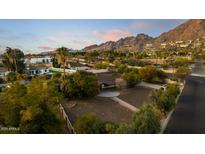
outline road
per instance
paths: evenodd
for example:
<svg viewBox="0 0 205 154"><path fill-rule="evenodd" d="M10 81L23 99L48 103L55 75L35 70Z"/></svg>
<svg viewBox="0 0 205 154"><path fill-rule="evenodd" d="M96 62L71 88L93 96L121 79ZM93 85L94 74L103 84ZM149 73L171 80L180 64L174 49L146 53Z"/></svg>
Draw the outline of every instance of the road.
<svg viewBox="0 0 205 154"><path fill-rule="evenodd" d="M166 129L164 133L169 134L198 134L205 133L205 77L190 76L186 78L186 83L183 91L176 106L175 110L172 115ZM204 75L203 61L202 60L198 60L197 62L196 60L195 66L193 69L193 73Z"/></svg>

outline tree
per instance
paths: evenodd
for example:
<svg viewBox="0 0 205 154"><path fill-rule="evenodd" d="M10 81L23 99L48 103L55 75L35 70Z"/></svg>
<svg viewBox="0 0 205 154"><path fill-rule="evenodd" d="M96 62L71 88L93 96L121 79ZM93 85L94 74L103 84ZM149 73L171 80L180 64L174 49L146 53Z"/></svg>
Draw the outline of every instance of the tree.
<svg viewBox="0 0 205 154"><path fill-rule="evenodd" d="M173 96L175 98L179 95L180 91L180 88L178 84L168 84L166 88L166 94L169 96Z"/></svg>
<svg viewBox="0 0 205 154"><path fill-rule="evenodd" d="M146 66L144 67L139 70L139 74L142 79L147 82L154 82L155 78L156 80L157 75L157 71L156 67L152 66Z"/></svg>
<svg viewBox="0 0 205 154"><path fill-rule="evenodd" d="M153 91L151 97L152 102L154 103L161 112L165 114L173 109L176 103L176 99L180 91L179 86L176 84L169 84L168 86L167 84L166 90L160 89Z"/></svg>
<svg viewBox="0 0 205 154"><path fill-rule="evenodd" d="M109 65L108 63L97 63L93 66L97 69L105 69L110 66Z"/></svg>
<svg viewBox="0 0 205 154"><path fill-rule="evenodd" d="M23 133L47 133L52 132L53 129L58 128L60 121L57 115L58 115L59 109L58 110L60 101L61 102L62 98L61 94L58 92L58 88L53 80L49 80L45 82L42 78L36 78L32 80L32 82L28 85L28 89L27 94L25 100L25 106L26 106L21 112L21 116L20 132Z"/></svg>
<svg viewBox="0 0 205 154"><path fill-rule="evenodd" d="M125 73L123 74L123 78L124 78L126 82L128 87L134 87L140 82L140 78L139 78L138 74L137 74L133 72L128 72L130 73Z"/></svg>
<svg viewBox="0 0 205 154"><path fill-rule="evenodd" d="M55 51L57 51L56 56L58 64L60 64L62 66L63 64L63 70L64 68L63 75L63 79L65 79L65 75L66 75L65 71L66 67L66 62L68 58L69 54L69 49L65 47L60 47L62 48L59 48Z"/></svg>
<svg viewBox="0 0 205 154"><path fill-rule="evenodd" d="M87 113L87 114L80 116L76 121L74 125L75 131L80 134L94 134L105 133L105 131L104 124L100 121L99 121L94 113Z"/></svg>
<svg viewBox="0 0 205 154"><path fill-rule="evenodd" d="M3 60L2 60L4 65L7 67L8 71L12 71L18 73L22 73L25 67L24 60L24 54L21 50L17 49L13 49L9 47L8 48L7 46L6 51L3 55Z"/></svg>
<svg viewBox="0 0 205 154"><path fill-rule="evenodd" d="M9 72L6 76L7 83L8 82L13 82L17 80L17 74L14 72Z"/></svg>
<svg viewBox="0 0 205 154"><path fill-rule="evenodd" d="M1 107L0 114L2 115L3 119L3 123L7 126L11 126L18 127L20 122L21 117L20 113L24 106L24 99L27 91L26 87L18 82L16 82L12 84L10 88L4 89L6 90L2 92L0 98L0 109Z"/></svg>
<svg viewBox="0 0 205 154"><path fill-rule="evenodd" d="M68 76L66 80L64 80L68 83L65 86L65 95L70 97L73 98L91 97L92 97L98 94L99 90L99 88L96 76L92 73L84 72L86 71L79 71L77 72L72 74Z"/></svg>
<svg viewBox="0 0 205 154"><path fill-rule="evenodd" d="M150 103L145 103L141 108L139 112L135 113L132 124L132 129L133 133L142 134L151 134L158 133L160 130L160 112Z"/></svg>
<svg viewBox="0 0 205 154"><path fill-rule="evenodd" d="M64 131L60 129L63 121L60 116L59 109L59 104L62 100L62 96L59 92L59 88L56 84L55 80L50 79L45 81L43 78L34 78L28 86L23 85L18 82L14 82L11 86L1 93L0 102L0 108L1 106L0 115L1 119L3 119L3 123L7 126L14 126L20 128L20 133L53 133L60 132Z"/></svg>

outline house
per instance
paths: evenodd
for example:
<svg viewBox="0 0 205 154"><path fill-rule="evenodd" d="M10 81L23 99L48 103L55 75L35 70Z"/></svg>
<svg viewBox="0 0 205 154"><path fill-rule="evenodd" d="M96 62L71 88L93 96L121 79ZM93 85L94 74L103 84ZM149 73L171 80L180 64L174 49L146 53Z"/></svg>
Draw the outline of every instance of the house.
<svg viewBox="0 0 205 154"><path fill-rule="evenodd" d="M181 41L177 41L174 43L179 44L183 43L184 42L180 40Z"/></svg>
<svg viewBox="0 0 205 154"><path fill-rule="evenodd" d="M180 44L180 45L181 48L185 48L189 46L189 44Z"/></svg>
<svg viewBox="0 0 205 154"><path fill-rule="evenodd" d="M48 73L49 73L50 69L49 67L42 65L34 65L32 66L28 66L27 68L27 72L30 73L28 74L32 76L41 75Z"/></svg>
<svg viewBox="0 0 205 154"><path fill-rule="evenodd" d="M25 62L27 65L32 64L43 63L48 64L52 64L52 58L49 56L36 56L34 57L27 57L25 60Z"/></svg>
<svg viewBox="0 0 205 154"><path fill-rule="evenodd" d="M68 68L74 70L87 70L91 68L79 62L75 62L71 61L73 62L68 62Z"/></svg>
<svg viewBox="0 0 205 154"><path fill-rule="evenodd" d="M166 43L162 43L160 44L162 48L166 48L167 44Z"/></svg>
<svg viewBox="0 0 205 154"><path fill-rule="evenodd" d="M97 75L96 73L97 79L101 89L114 88L116 87L116 77L114 76L110 73L98 73Z"/></svg>
<svg viewBox="0 0 205 154"><path fill-rule="evenodd" d="M4 67L0 67L0 78L5 78L8 73L8 70Z"/></svg>

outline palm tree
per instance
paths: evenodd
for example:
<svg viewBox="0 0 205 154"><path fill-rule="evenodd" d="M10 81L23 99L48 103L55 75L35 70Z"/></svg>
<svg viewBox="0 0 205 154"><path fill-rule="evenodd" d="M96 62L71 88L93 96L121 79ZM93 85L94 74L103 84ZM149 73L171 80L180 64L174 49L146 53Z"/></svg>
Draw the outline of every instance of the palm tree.
<svg viewBox="0 0 205 154"><path fill-rule="evenodd" d="M5 52L6 51L3 55L3 64L7 67L8 71L12 71L16 73L18 79L19 76L20 77L19 71L21 72L23 71L25 66L24 61L24 54L21 50L17 49L13 49L9 47L6 47L6 48Z"/></svg>
<svg viewBox="0 0 205 154"><path fill-rule="evenodd" d="M69 54L69 49L65 47L60 47L62 48L59 48L55 51L57 51L56 56L58 63L59 64L63 65L63 71L64 69L63 74L63 81L65 79L66 73L65 74L66 62L67 61Z"/></svg>

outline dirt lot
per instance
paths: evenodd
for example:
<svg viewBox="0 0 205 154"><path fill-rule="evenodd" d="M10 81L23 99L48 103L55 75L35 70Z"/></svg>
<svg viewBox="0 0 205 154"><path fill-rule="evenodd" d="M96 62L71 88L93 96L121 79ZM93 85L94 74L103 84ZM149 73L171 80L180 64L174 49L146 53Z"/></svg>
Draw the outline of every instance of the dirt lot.
<svg viewBox="0 0 205 154"><path fill-rule="evenodd" d="M91 112L95 113L98 118L104 121L111 121L119 124L124 123L128 123L130 122L132 118L133 112L126 108L120 105L116 102L109 98L102 97L96 96L96 97L89 99L68 101L65 103L63 105L69 117L70 117L71 123L74 123L77 118L78 117L89 112ZM146 101L152 90L152 89L141 87L134 87L136 88L131 88L127 89L127 88L119 90L116 90L120 92L119 98L136 107L139 107Z"/></svg>
<svg viewBox="0 0 205 154"><path fill-rule="evenodd" d="M117 97L119 98L134 106L138 108L146 101L151 93L152 89L148 88L143 88L145 87L136 86L138 87L126 89L123 89L120 91L120 95Z"/></svg>
<svg viewBox="0 0 205 154"><path fill-rule="evenodd" d="M77 117L86 113L91 112L95 113L98 118L104 121L111 121L119 124L120 123L129 123L132 118L133 112L121 106L120 105L109 98L104 98L96 96L94 98L87 100L68 101L68 102L64 104L64 108L65 108L67 112L69 117L70 117L71 123L74 123ZM72 104L76 104L75 106Z"/></svg>

